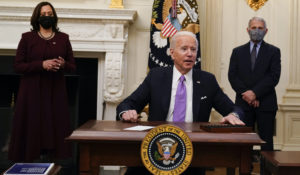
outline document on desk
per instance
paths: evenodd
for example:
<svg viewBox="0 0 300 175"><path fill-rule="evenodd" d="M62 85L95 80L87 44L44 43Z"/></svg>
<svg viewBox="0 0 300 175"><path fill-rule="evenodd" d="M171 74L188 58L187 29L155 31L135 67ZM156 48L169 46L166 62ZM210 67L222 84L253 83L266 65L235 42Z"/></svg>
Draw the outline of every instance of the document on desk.
<svg viewBox="0 0 300 175"><path fill-rule="evenodd" d="M137 126L126 128L123 130L137 131L143 131L148 130L154 128L154 126L147 126L137 125Z"/></svg>

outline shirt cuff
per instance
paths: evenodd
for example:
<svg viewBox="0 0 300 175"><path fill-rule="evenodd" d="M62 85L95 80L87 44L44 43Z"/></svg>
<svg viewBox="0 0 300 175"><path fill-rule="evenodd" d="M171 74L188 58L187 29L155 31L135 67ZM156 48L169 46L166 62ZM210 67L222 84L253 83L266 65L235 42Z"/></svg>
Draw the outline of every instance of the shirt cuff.
<svg viewBox="0 0 300 175"><path fill-rule="evenodd" d="M124 111L120 112L118 118L119 116L119 119L123 121L125 119L122 118L122 114L128 111L127 109L126 111Z"/></svg>
<svg viewBox="0 0 300 175"><path fill-rule="evenodd" d="M238 114L239 113L233 112L229 113L234 116L239 119L240 119L240 118Z"/></svg>

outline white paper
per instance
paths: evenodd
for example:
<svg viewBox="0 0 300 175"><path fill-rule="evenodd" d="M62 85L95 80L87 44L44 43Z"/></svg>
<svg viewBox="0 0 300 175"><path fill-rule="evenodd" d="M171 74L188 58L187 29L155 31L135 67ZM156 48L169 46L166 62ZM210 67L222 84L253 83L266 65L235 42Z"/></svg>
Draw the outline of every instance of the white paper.
<svg viewBox="0 0 300 175"><path fill-rule="evenodd" d="M154 126L146 126L138 125L136 126L123 129L126 130L137 131L141 131L148 130L154 128Z"/></svg>

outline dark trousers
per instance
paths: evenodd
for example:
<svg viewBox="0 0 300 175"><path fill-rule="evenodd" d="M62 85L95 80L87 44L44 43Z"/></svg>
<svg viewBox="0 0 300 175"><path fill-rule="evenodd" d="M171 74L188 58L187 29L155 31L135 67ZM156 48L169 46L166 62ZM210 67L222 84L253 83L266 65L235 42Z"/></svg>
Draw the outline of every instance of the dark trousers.
<svg viewBox="0 0 300 175"><path fill-rule="evenodd" d="M128 167L127 171L126 171L125 175L153 175L144 167ZM192 167L189 168L184 172L180 175L205 175L205 169L201 168L190 168Z"/></svg>
<svg viewBox="0 0 300 175"><path fill-rule="evenodd" d="M253 127L255 126L255 122L257 122L258 135L259 135L262 140L266 141L266 144L262 145L261 148L262 151L273 151L274 149L273 141L274 127L276 112L277 111L257 111L259 110L253 108L252 110L248 111L244 111L245 113L245 119L243 119L247 126Z"/></svg>

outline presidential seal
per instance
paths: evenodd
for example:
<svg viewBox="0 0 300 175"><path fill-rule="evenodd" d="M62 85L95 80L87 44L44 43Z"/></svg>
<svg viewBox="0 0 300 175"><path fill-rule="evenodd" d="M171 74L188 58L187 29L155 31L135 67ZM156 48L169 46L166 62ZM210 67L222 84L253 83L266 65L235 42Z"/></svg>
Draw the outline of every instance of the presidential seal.
<svg viewBox="0 0 300 175"><path fill-rule="evenodd" d="M183 130L178 127L171 125L161 125L156 127L149 131L149 132L145 137L141 145L141 157L144 165L152 174L167 175L175 175L183 173L187 169L190 164L192 160L193 152L193 148L192 143L187 134Z"/></svg>

